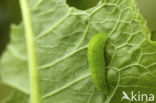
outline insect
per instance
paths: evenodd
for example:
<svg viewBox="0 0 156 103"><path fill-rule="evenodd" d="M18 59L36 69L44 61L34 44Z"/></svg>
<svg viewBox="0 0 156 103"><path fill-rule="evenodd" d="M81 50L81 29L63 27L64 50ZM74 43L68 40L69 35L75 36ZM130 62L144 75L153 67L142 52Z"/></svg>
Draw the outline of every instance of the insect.
<svg viewBox="0 0 156 103"><path fill-rule="evenodd" d="M97 34L91 39L91 40L89 44L88 51L88 59L91 71L91 73L92 79L97 89L103 94L107 94L108 90L106 82L106 78L105 74L106 76L105 67L104 51L104 49L106 41L106 34L102 32L101 32Z"/></svg>

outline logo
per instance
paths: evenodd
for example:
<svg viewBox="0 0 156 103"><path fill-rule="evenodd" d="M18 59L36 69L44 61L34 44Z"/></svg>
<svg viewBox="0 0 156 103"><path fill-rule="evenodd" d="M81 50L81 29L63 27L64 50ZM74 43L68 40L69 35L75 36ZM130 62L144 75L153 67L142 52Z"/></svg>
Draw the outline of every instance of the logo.
<svg viewBox="0 0 156 103"><path fill-rule="evenodd" d="M132 101L146 101L146 102L150 101L154 101L155 97L154 99L154 94L143 94L139 92L141 91L139 91L136 93L135 94L132 90L129 96L125 91L121 92L123 93L123 98L122 96L121 101L125 99L125 100Z"/></svg>

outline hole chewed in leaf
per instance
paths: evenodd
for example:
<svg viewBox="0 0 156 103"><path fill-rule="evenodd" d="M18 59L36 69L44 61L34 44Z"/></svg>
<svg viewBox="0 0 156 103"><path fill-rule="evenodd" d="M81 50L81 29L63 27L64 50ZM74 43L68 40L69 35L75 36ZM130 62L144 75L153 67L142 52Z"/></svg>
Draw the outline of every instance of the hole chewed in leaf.
<svg viewBox="0 0 156 103"><path fill-rule="evenodd" d="M84 10L89 9L95 6L96 6L99 1L100 0L66 0L66 1L69 6L70 7L74 7L80 10Z"/></svg>

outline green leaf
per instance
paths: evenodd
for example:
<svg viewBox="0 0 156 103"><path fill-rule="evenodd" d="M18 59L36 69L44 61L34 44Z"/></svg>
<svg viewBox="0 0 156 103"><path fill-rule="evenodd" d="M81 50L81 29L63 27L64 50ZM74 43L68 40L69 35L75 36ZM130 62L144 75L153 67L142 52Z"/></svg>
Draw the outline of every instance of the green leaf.
<svg viewBox="0 0 156 103"><path fill-rule="evenodd" d="M6 99L6 103L20 103L23 99L22 103L29 103L29 98L32 103L56 103L120 103L123 95L122 92L125 91L130 95L131 91L145 93L151 93L156 95L156 76L155 78L156 70L156 43L150 40L150 33L144 20L137 10L135 0L105 0L93 8L86 10L78 10L67 5L65 0L21 0L21 4L23 16L23 23L18 26L12 25L11 41L3 55L0 63L2 82L12 88L13 92L10 97ZM99 93L92 82L87 58L87 48L90 40L97 32L106 32L109 41L106 44L106 48L105 55L107 67L107 82L109 86L109 93L105 96Z"/></svg>

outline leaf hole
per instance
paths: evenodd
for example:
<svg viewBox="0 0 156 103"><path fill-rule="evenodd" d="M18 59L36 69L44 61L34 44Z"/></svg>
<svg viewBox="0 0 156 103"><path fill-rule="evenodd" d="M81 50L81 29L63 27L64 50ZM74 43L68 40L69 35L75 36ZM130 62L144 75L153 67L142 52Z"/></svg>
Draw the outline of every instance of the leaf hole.
<svg viewBox="0 0 156 103"><path fill-rule="evenodd" d="M80 10L86 10L91 8L97 5L99 1L100 0L66 0L66 2L69 6L70 7L74 7Z"/></svg>

